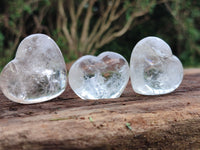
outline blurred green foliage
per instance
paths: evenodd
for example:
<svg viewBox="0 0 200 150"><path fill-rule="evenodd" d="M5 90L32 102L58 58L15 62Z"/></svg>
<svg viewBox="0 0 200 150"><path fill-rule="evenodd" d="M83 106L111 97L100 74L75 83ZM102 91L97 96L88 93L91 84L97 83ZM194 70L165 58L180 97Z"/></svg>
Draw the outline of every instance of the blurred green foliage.
<svg viewBox="0 0 200 150"><path fill-rule="evenodd" d="M175 0L177 1L172 1L169 5L170 8L164 4L158 5L154 7L152 12L149 13L148 20L137 25L132 28L123 36L111 42L100 49L96 52L98 54L104 51L115 51L123 55L129 61L132 50L134 46L138 41L147 36L157 36L163 39L169 44L172 49L173 53L179 57L185 67L200 67L200 1L196 1L188 0L184 1L184 3L180 0Z"/></svg>
<svg viewBox="0 0 200 150"><path fill-rule="evenodd" d="M200 0L185 0L184 2L180 0L173 0L166 3L161 3L156 5L157 1L152 1L155 5L150 10L146 16L140 18L134 22L129 30L126 34L104 46L96 51L96 55L104 51L113 51L118 52L124 56L129 61L133 47L138 41L147 36L157 36L163 39L171 46L173 53L179 57L185 66L200 66ZM0 3L0 69L9 61L14 58L17 47L21 40L30 34L39 32L47 34L53 38L59 46L63 53L66 62L69 62L75 59L77 59L73 52L68 53L68 47L67 40L64 36L60 36L60 29L56 28L57 6L57 0L19 0L15 1L11 0L1 0ZM136 11L130 7L127 11L125 17L127 21L130 16L131 12ZM149 5L150 1L148 0L141 1L137 0L143 6ZM131 1L125 0L124 3L125 3L124 8ZM78 22L78 26L80 26L80 22ZM78 0L74 2L79 2ZM94 22L95 20L90 21Z"/></svg>

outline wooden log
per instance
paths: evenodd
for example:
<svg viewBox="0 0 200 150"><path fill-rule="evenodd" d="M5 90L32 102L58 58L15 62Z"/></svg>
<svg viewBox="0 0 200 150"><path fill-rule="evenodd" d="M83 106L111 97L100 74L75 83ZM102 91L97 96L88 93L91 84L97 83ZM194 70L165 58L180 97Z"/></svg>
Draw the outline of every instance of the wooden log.
<svg viewBox="0 0 200 150"><path fill-rule="evenodd" d="M183 81L180 87L172 93L160 96L144 96L134 93L130 83L128 85L121 97L117 99L110 99L94 101L90 100L82 100L75 95L68 85L66 91L59 97L51 101L37 104L27 105L18 104L10 101L0 92L0 150L3 149L149 149L196 149L200 147L200 69L186 69Z"/></svg>

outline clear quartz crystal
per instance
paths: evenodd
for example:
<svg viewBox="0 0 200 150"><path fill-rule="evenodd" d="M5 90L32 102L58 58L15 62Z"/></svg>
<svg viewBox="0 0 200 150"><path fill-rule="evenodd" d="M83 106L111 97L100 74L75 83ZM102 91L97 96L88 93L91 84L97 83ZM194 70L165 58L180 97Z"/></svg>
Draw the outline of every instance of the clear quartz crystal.
<svg viewBox="0 0 200 150"><path fill-rule="evenodd" d="M169 93L173 91L179 86L182 81L183 77L183 68L181 63L177 57L173 55L171 49L168 44L161 39L156 37L146 37L137 43L133 50L131 57L130 64L130 73L132 86L134 91L137 93L145 95L157 95Z"/></svg>
<svg viewBox="0 0 200 150"><path fill-rule="evenodd" d="M42 102L52 99L58 96L65 90L67 81L66 72L66 66L61 52L59 48L55 42L51 38L46 35L42 34L34 34L25 38L20 44L17 50L15 59L8 63L4 68L1 73L0 78L0 83L1 89L4 95L11 100L19 103L28 104Z"/></svg>
<svg viewBox="0 0 200 150"><path fill-rule="evenodd" d="M100 99L113 98L117 98L121 95L127 84L129 79L129 67L127 62L124 57L116 53L112 52L104 52L97 57L89 55L84 56L79 59L74 63L70 69L69 74L69 83L71 87L78 96L83 99Z"/></svg>

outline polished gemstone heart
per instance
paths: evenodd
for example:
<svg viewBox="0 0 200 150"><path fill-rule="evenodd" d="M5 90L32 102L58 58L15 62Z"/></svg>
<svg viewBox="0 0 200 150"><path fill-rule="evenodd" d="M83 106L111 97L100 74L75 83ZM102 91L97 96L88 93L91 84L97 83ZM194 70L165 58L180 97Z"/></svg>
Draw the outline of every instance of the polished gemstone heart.
<svg viewBox="0 0 200 150"><path fill-rule="evenodd" d="M137 43L133 50L131 57L130 64L130 72L132 86L134 91L137 93L145 95L156 95L169 93L173 91L179 86L182 81L183 77L183 68L181 63L177 57L173 55L171 49L168 44L161 39L156 37L146 37Z"/></svg>
<svg viewBox="0 0 200 150"><path fill-rule="evenodd" d="M99 99L118 98L122 93L126 86L129 79L129 67L127 62L124 57L116 53L112 52L105 52L96 57L89 55L84 56L79 59L72 65L70 70L69 73L69 83L71 87L78 96L83 99Z"/></svg>
<svg viewBox="0 0 200 150"><path fill-rule="evenodd" d="M66 84L66 66L61 52L59 48L55 42L51 38L46 35L42 34L34 34L25 38L20 44L17 50L15 59L11 61L6 65L1 73L0 78L0 83L1 89L4 95L9 99L15 102L26 104L42 102L52 99L58 96L65 90Z"/></svg>

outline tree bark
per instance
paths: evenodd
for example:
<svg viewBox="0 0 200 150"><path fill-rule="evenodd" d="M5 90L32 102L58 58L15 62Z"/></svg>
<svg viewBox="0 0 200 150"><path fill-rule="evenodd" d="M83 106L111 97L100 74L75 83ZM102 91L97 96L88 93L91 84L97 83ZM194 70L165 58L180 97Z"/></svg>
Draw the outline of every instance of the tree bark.
<svg viewBox="0 0 200 150"><path fill-rule="evenodd" d="M145 96L139 95L133 92L130 82L120 98L115 99L95 100L82 100L75 95L68 85L66 91L59 97L48 102L30 105L24 105L15 103L10 101L0 93L0 150L3 149L146 149L150 148L159 149L196 149L200 147L200 87L200 69L186 69L183 81L180 87L173 92L169 94L158 96Z"/></svg>

